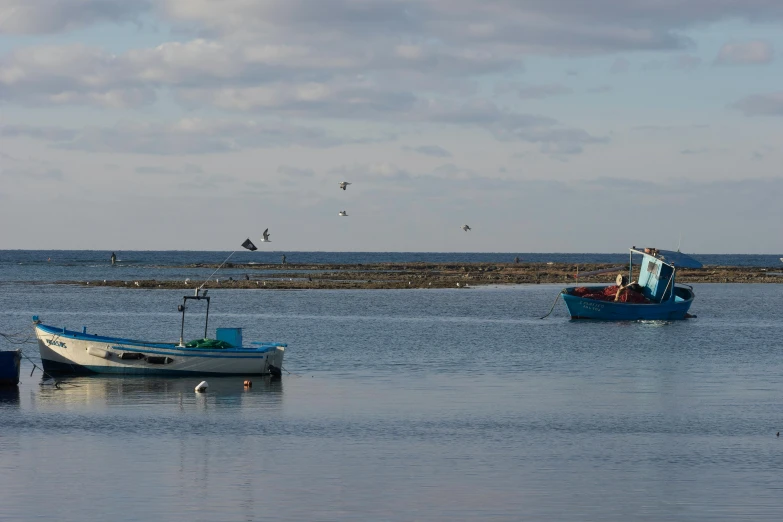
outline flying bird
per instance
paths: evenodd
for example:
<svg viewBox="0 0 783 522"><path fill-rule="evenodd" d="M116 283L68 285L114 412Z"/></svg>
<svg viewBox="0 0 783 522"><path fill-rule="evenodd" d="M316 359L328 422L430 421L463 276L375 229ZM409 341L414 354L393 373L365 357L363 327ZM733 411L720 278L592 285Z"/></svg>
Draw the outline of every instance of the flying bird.
<svg viewBox="0 0 783 522"><path fill-rule="evenodd" d="M471 227L466 224L461 227L465 232L472 230Z"/></svg>
<svg viewBox="0 0 783 522"><path fill-rule="evenodd" d="M266 228L262 235L263 236L261 240L263 242L270 242L271 240L269 238L270 235L268 231L270 229Z"/></svg>
<svg viewBox="0 0 783 522"><path fill-rule="evenodd" d="M351 184L351 183L344 181L342 182L340 182L339 185L340 189L344 190L344 192L347 188L347 186Z"/></svg>
<svg viewBox="0 0 783 522"><path fill-rule="evenodd" d="M347 211L343 210L344 211L340 211L338 215L341 216L348 216Z"/></svg>

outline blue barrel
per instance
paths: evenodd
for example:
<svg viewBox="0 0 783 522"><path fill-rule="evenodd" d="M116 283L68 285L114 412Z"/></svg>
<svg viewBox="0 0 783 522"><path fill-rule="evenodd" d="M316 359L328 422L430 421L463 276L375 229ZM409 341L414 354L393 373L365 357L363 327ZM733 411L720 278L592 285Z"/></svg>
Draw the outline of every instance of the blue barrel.
<svg viewBox="0 0 783 522"><path fill-rule="evenodd" d="M20 350L15 350L11 351L0 351L0 386L17 385L19 381L21 357L21 354Z"/></svg>

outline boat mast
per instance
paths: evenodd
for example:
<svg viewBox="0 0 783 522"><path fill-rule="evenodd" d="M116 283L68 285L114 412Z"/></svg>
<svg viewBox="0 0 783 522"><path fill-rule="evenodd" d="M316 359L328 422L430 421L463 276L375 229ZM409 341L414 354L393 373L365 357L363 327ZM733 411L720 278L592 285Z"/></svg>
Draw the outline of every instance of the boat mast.
<svg viewBox="0 0 783 522"><path fill-rule="evenodd" d="M208 323L209 312L210 298L206 296L207 303L207 307L205 321L204 339L207 339Z"/></svg>
<svg viewBox="0 0 783 522"><path fill-rule="evenodd" d="M186 307L185 305L186 301L184 300L183 299L183 304L178 306L178 311L180 311L182 315L181 326L181 333L179 341L179 346L182 347L184 346L184 327L185 311Z"/></svg>
<svg viewBox="0 0 783 522"><path fill-rule="evenodd" d="M205 322L204 339L207 339L208 327L208 317L209 313L210 297L205 295L198 295L199 290L197 288L195 296L183 296L183 304L178 306L178 311L182 312L181 331L179 346L184 347L184 327L186 306L187 300L191 299L200 301L201 300L206 300L207 306ZM203 293L207 293L206 289Z"/></svg>

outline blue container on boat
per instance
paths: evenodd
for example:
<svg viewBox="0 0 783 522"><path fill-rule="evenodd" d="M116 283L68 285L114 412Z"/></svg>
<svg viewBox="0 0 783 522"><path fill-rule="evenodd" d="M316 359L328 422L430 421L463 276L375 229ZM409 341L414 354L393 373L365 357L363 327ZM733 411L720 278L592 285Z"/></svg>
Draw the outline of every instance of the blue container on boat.
<svg viewBox="0 0 783 522"><path fill-rule="evenodd" d="M12 350L10 351L0 351L0 386L13 386L17 385L19 381L21 357L21 350Z"/></svg>
<svg viewBox="0 0 783 522"><path fill-rule="evenodd" d="M243 342L242 335L242 328L216 328L216 339L222 341L229 343L233 347L241 347Z"/></svg>

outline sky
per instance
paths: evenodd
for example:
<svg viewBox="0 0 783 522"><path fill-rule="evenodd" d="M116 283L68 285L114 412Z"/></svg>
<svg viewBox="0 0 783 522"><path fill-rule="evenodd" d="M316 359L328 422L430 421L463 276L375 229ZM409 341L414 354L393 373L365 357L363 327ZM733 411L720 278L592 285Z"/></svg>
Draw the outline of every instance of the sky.
<svg viewBox="0 0 783 522"><path fill-rule="evenodd" d="M776 0L234 0L2 0L0 10L0 249L234 250L247 236L269 251L621 252L633 244L698 253L783 253L783 62L783 2ZM273 241L262 246L258 240L267 227Z"/></svg>

